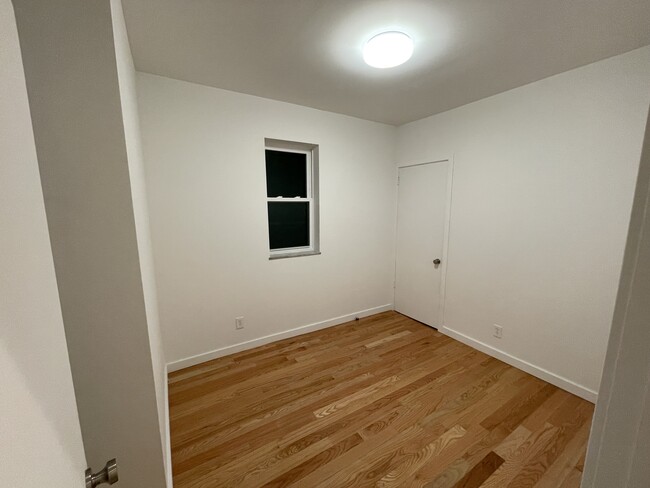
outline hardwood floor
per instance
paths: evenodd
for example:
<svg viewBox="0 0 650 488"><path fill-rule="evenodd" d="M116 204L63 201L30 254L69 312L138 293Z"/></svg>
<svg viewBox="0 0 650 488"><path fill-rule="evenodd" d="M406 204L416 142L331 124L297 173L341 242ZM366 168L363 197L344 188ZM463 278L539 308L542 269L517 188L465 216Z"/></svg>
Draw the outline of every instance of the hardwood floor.
<svg viewBox="0 0 650 488"><path fill-rule="evenodd" d="M349 486L501 488L512 487L563 488L579 487L593 409L590 403L460 343L395 312L389 312L253 349L172 373L169 379L174 488L245 487L345 487Z"/></svg>

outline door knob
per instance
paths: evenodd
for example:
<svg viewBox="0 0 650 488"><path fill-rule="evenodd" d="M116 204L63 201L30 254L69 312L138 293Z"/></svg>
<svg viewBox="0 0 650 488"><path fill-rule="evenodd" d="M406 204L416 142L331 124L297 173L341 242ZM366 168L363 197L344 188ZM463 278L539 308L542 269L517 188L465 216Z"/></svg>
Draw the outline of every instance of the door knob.
<svg viewBox="0 0 650 488"><path fill-rule="evenodd" d="M86 488L94 488L101 484L105 483L111 485L118 481L118 473L116 459L109 460L102 470L97 473L93 474L91 468L88 468L85 473Z"/></svg>
<svg viewBox="0 0 650 488"><path fill-rule="evenodd" d="M436 266L440 265L441 261L441 260L437 258L433 260L433 264Z"/></svg>

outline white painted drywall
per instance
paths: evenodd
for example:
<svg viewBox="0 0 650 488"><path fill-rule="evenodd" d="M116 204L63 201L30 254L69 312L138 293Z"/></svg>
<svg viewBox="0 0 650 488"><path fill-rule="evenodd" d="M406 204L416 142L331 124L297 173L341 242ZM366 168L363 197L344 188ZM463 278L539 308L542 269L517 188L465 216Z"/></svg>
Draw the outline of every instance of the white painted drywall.
<svg viewBox="0 0 650 488"><path fill-rule="evenodd" d="M142 73L138 75L138 94L160 315L167 360L171 362L309 324L392 303L393 292L396 173L394 165L395 127ZM318 144L320 148L320 255L270 261L267 235L264 137ZM245 316L245 329L235 330L236 316Z"/></svg>
<svg viewBox="0 0 650 488"><path fill-rule="evenodd" d="M90 466L99 470L111 457L117 457L122 488L161 488L166 485L164 462L148 325L135 215L131 178L117 66L111 5L109 1L62 0L55 2L38 2L15 0L14 4L21 47L59 293L86 456Z"/></svg>
<svg viewBox="0 0 650 488"><path fill-rule="evenodd" d="M52 258L24 76L14 14L10 0L0 0L0 151L0 297L0 485L4 487L40 487L82 488L86 466Z"/></svg>
<svg viewBox="0 0 650 488"><path fill-rule="evenodd" d="M137 102L136 77L121 1L111 0L111 5L118 78L129 170L140 268L149 336L157 402L158 416L162 445L166 452L165 461L167 484L171 487L171 454L168 436L166 399L166 365L160 328L149 223L139 122Z"/></svg>
<svg viewBox="0 0 650 488"><path fill-rule="evenodd" d="M587 488L647 488L650 477L650 359L650 330L648 326L650 315L650 213L650 121L649 117L645 138L619 289L599 398L594 418L582 487Z"/></svg>
<svg viewBox="0 0 650 488"><path fill-rule="evenodd" d="M397 155L400 164L430 161L453 155L455 164L449 247L445 323L448 328L574 383L588 396L594 396L599 385L614 306L650 94L650 46L491 97L399 128ZM493 338L493 324L503 325L503 340Z"/></svg>

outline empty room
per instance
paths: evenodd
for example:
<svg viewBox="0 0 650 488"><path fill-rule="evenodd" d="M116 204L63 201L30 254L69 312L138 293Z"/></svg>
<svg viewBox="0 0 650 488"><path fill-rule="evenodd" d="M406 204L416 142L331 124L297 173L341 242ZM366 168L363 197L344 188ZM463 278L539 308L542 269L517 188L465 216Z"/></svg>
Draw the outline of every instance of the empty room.
<svg viewBox="0 0 650 488"><path fill-rule="evenodd" d="M650 1L637 0L0 0L0 486L10 488L115 486L125 488L297 487L556 488L649 488L650 471Z"/></svg>

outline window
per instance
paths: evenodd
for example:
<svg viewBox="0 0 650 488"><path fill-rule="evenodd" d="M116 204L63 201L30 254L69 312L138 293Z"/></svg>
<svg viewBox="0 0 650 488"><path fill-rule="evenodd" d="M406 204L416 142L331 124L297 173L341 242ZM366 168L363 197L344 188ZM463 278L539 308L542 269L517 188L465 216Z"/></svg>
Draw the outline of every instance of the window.
<svg viewBox="0 0 650 488"><path fill-rule="evenodd" d="M319 254L318 239L318 194L317 179L318 146L293 142L266 139L265 157L266 173L267 207L270 259Z"/></svg>

